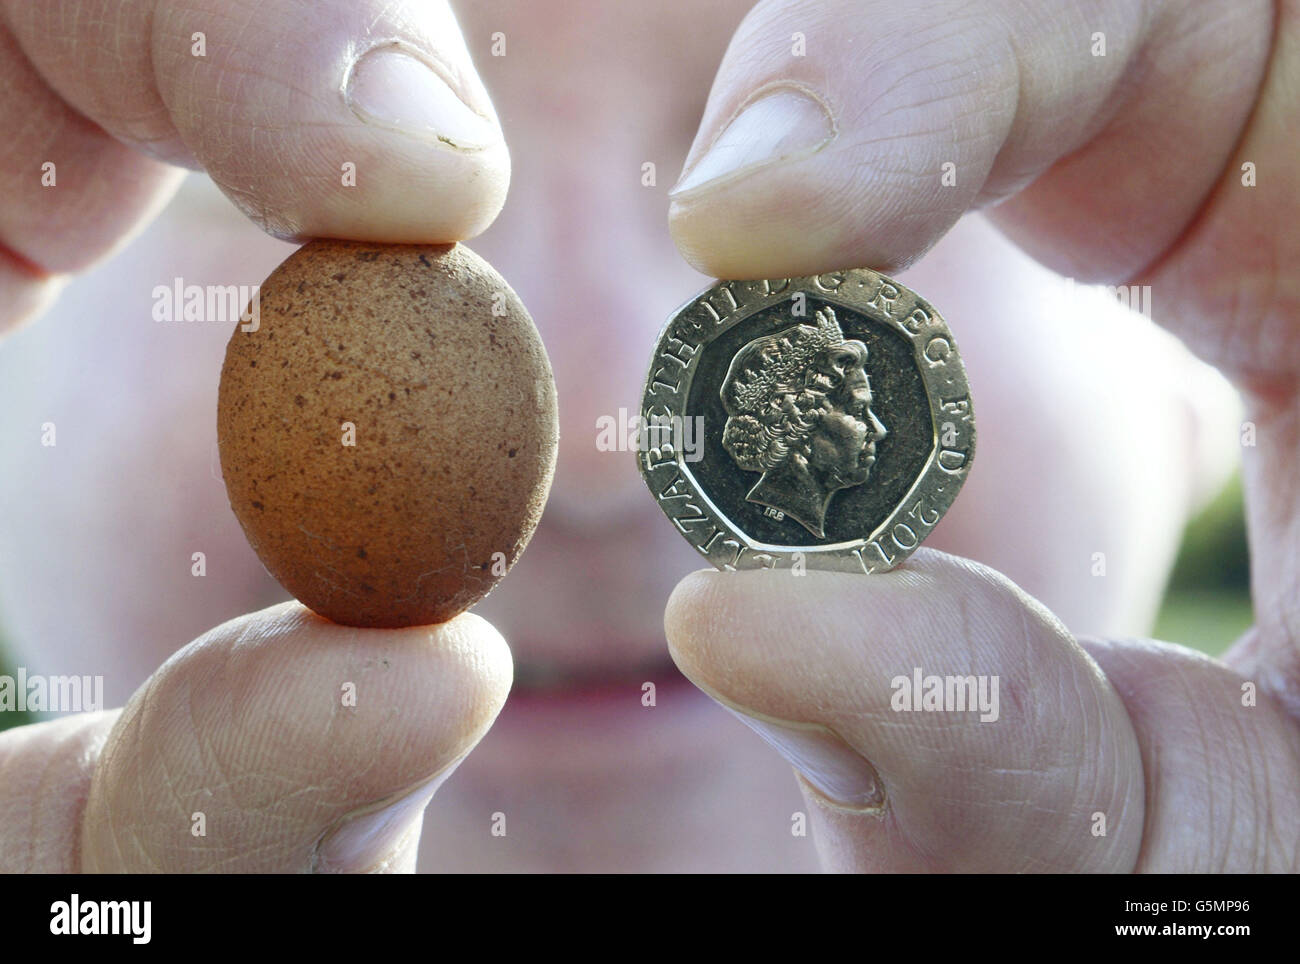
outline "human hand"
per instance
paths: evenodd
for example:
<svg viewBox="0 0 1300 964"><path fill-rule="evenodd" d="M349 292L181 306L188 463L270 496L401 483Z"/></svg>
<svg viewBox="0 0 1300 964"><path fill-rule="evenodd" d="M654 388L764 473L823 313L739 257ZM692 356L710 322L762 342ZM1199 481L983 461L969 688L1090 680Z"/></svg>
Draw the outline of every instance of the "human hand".
<svg viewBox="0 0 1300 964"><path fill-rule="evenodd" d="M179 165L204 170L242 211L271 234L284 238L336 237L393 242L444 242L472 238L488 226L504 205L511 165L498 120L446 0L414 4L328 0L313 5L307 17L299 5L248 0L92 0L0 1L0 75L9 94L0 112L8 136L0 147L0 173L7 201L0 212L0 332L47 305L68 273L82 270L118 249L163 208L180 181Z"/></svg>
<svg viewBox="0 0 1300 964"><path fill-rule="evenodd" d="M314 4L308 19L296 4L224 1L0 3L0 73L10 94L1 107L11 134L0 148L6 199L0 217L0 331L35 313L56 294L63 276L112 253L163 206L179 180L174 162L204 169L249 216L273 234L432 242L468 238L487 226L503 204L510 164L499 126L447 5L345 0ZM170 659L121 710L76 716L0 733L0 869L7 871L184 871L411 870L424 803L489 728L505 700L513 672L509 650L491 625L468 613L440 626L365 631L337 626L287 603L219 625ZM438 67L426 71L397 41ZM345 164L355 164L355 187L344 185ZM46 161L53 163L51 187L41 183Z"/></svg>
<svg viewBox="0 0 1300 964"><path fill-rule="evenodd" d="M894 572L868 577L818 572L695 573L671 597L665 619L671 653L685 675L765 737L797 768L824 865L834 870L1089 871L1294 870L1300 826L1291 798L1300 779L1299 506L1293 475L1300 453L1300 290L1289 268L1299 254L1300 177L1293 166L1300 28L1294 9L1261 3L1208 8L1156 3L1090 2L1062 11L1016 2L908 8L861 0L760 4L747 16L722 64L671 212L671 230L687 260L717 277L786 277L862 265L893 272L913 262L969 209L1002 201L991 215L1010 236L1047 265L1085 280L1149 284L1160 307L1155 317L1233 381L1245 397L1257 444L1246 450L1245 479L1257 624L1220 663L1170 644L1128 639L1075 639L1053 615L994 570L925 548ZM975 714L894 712L892 679L924 675L997 676L1001 714L986 724ZM945 187L940 165L953 162L957 183ZM1259 188L1242 183L1246 162L1259 174ZM803 36L807 56L792 56L792 37Z"/></svg>

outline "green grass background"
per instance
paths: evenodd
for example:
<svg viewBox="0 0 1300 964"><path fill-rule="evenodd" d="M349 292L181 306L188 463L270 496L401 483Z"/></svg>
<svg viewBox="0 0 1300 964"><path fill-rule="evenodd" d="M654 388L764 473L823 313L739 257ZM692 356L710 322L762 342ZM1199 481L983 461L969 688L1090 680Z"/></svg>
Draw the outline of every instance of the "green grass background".
<svg viewBox="0 0 1300 964"><path fill-rule="evenodd" d="M1249 559L1241 482L1239 474L1187 528L1176 564L1152 634L1155 638L1180 643L1200 650L1212 656L1220 656L1253 622L1253 611L1249 591Z"/></svg>

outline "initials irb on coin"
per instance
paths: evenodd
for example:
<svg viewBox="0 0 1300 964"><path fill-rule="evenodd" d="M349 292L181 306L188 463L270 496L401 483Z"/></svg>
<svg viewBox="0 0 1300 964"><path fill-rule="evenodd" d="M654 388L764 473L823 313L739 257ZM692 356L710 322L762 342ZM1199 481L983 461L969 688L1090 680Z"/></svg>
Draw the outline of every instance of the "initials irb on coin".
<svg viewBox="0 0 1300 964"><path fill-rule="evenodd" d="M802 278L719 282L670 316L651 359L641 410L642 443L637 454L640 471L661 508L685 538L719 569L808 568L872 573L892 569L919 545L953 502L971 467L975 444L974 418L965 372L953 338L939 312L908 288L867 268Z"/></svg>

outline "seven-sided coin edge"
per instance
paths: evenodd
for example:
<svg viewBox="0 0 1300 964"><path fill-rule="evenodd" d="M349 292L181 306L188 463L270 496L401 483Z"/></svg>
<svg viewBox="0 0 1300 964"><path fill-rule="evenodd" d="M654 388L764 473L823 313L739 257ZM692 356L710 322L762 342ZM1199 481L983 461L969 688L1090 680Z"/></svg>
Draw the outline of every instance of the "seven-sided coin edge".
<svg viewBox="0 0 1300 964"><path fill-rule="evenodd" d="M945 320L928 302L902 284L869 269L850 269L801 278L718 282L671 314L661 333L649 367L640 414L642 431L637 453L638 468L659 505L677 530L718 569L803 568L865 573L883 572L896 566L916 549L952 504L972 464L975 445L974 416L964 366ZM762 309L785 302L793 307L809 297L853 311L895 330L907 340L926 392L933 435L929 456L913 484L888 517L863 537L825 545L785 546L756 541L714 504L691 470L680 441L692 384L703 350L718 337ZM825 320L792 310L782 325L824 326Z"/></svg>

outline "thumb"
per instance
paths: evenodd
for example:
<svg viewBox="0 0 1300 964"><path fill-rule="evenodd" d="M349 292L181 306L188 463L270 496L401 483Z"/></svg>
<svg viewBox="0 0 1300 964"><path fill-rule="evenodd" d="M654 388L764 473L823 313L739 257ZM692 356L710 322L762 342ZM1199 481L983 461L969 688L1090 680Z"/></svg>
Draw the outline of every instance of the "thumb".
<svg viewBox="0 0 1300 964"><path fill-rule="evenodd" d="M499 122L447 1L319 0L308 5L280 0L55 0L35 4L0 0L0 73L14 93L0 107L0 128L16 132L0 146L0 183L8 188L0 222L0 243L23 269L19 277L74 271L109 252L162 205L177 183L162 161L201 167L242 210L271 233L284 237L335 237L396 242L449 242L473 237L489 225L503 205L511 169ZM39 177L44 162L52 163L57 179Z"/></svg>
<svg viewBox="0 0 1300 964"><path fill-rule="evenodd" d="M923 548L902 568L879 575L777 571L693 573L679 585L667 605L666 628L672 656L683 673L757 732L796 767L801 779L819 852L829 870L886 872L1131 871L1138 858L1144 822L1143 772L1139 747L1125 708L1100 669L1049 612L991 569ZM976 684L961 690L980 711L954 704L947 676ZM917 676L945 679L943 690L906 694ZM1098 812L1104 815L1105 836L1095 835Z"/></svg>
<svg viewBox="0 0 1300 964"><path fill-rule="evenodd" d="M295 603L288 603L220 625L175 655L131 699L107 737L92 779L81 829L82 870L89 872L253 872L413 870L423 810L435 790L487 731L505 701L512 675L509 651L500 635L482 619L469 613L440 625L396 630L363 630L332 624Z"/></svg>
<svg viewBox="0 0 1300 964"><path fill-rule="evenodd" d="M671 193L670 227L683 256L703 272L723 278L789 277L866 264L893 274L920 256L969 209L1010 197L1036 181L1007 227L1045 263L1076 276L1122 278L1151 263L1183 234L1222 172L1251 113L1268 57L1274 9L1265 2L1218 7L1211 21L1199 5L1123 0L1084 0L1051 8L1024 0L902 4L881 0L760 0L741 23L722 61L681 180Z"/></svg>

